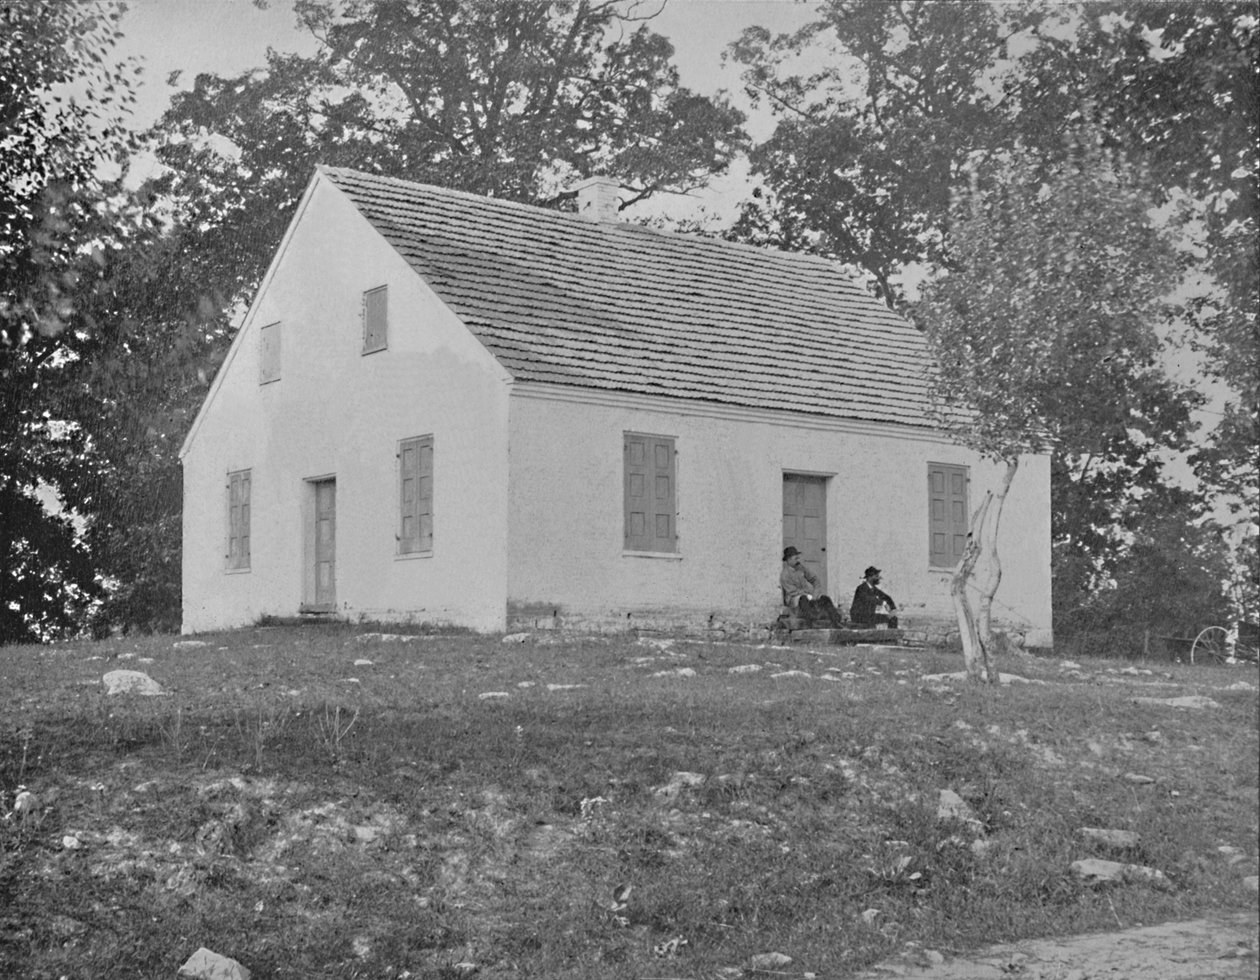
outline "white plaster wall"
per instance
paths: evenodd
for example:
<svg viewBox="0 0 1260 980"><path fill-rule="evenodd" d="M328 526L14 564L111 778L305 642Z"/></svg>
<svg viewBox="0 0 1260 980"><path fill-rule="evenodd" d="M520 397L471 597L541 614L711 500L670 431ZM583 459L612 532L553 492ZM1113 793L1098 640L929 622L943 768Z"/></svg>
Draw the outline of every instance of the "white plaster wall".
<svg viewBox="0 0 1260 980"><path fill-rule="evenodd" d="M558 388L519 385L512 396L508 593L510 618L542 618L554 611L566 620L611 623L655 620L700 623L713 619L763 623L777 615L782 532L782 479L785 471L827 475L828 591L845 613L866 565L884 568L883 588L895 597L909 626L952 622L947 572L930 568L928 551L927 463L958 463L971 466L970 506L999 481L998 469L930 432L897 426L815 419L768 413L715 410L674 401L672 410L635 396L569 394ZM1000 544L1004 573L995 604L995 619L1018 628L1047 631L1037 639L1048 643L1050 623L1049 465L1045 456L1024 459L1004 509ZM676 440L679 551L672 559L623 554L622 435L626 430L671 436Z"/></svg>
<svg viewBox="0 0 1260 980"><path fill-rule="evenodd" d="M263 614L295 615L302 601L307 509L312 477L336 478L337 612L343 616L455 623L485 630L502 629L505 623L507 484L507 378L492 357L361 215L324 179L318 176L310 198L225 363L184 459L183 629L187 632L247 624ZM434 435L434 549L426 558L396 556L398 510L397 441L426 434ZM249 572L225 572L227 472L247 468L252 470L252 560ZM362 291L388 284L389 348L362 355ZM258 329L277 320L282 323L281 379L260 387Z"/></svg>

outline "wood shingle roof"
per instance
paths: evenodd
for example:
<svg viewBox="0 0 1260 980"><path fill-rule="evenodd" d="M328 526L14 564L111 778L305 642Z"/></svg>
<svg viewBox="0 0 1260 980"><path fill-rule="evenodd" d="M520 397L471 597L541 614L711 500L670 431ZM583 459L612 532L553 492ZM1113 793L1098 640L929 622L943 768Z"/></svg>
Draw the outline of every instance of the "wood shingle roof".
<svg viewBox="0 0 1260 980"><path fill-rule="evenodd" d="M926 425L926 345L918 330L870 295L835 264L821 258L660 231L629 223L600 223L576 215L338 168L319 168L467 326L515 379L831 416Z"/></svg>

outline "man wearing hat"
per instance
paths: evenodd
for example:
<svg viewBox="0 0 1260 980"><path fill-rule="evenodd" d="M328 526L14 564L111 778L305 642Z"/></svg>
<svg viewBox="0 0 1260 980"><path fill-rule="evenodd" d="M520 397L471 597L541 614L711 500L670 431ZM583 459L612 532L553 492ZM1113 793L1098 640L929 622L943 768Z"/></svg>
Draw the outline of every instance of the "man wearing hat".
<svg viewBox="0 0 1260 980"><path fill-rule="evenodd" d="M819 579L801 563L801 553L794 547L788 546L783 553L783 567L781 571L780 580L785 605L795 608L809 623L818 620L837 628L844 626L842 615L828 596L814 594Z"/></svg>
<svg viewBox="0 0 1260 980"><path fill-rule="evenodd" d="M850 618L854 625L869 628L884 623L895 630L898 624L897 617L875 612L880 605L887 605L890 613L895 612L896 606L892 597L878 588L882 571L873 565L865 568L864 579L855 590L850 612Z"/></svg>

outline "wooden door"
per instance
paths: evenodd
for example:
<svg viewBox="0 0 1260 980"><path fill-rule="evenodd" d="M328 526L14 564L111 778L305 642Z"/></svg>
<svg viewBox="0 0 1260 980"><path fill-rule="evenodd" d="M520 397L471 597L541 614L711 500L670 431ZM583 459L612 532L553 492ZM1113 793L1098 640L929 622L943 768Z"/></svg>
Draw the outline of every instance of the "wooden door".
<svg viewBox="0 0 1260 980"><path fill-rule="evenodd" d="M314 483L315 500L314 515L314 546L313 550L314 578L313 605L325 609L334 609L336 600L335 579L336 550L335 545L335 507L336 487L335 480L325 480Z"/></svg>
<svg viewBox="0 0 1260 980"><path fill-rule="evenodd" d="M827 592L826 531L826 478L784 473L783 484L783 547L794 546L802 553L802 562L818 579L818 592Z"/></svg>

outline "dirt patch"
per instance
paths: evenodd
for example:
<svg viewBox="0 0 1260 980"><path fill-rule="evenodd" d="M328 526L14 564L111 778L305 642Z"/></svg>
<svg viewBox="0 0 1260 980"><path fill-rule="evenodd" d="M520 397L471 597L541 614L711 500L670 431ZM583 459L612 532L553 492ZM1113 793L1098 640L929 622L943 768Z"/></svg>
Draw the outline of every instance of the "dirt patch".
<svg viewBox="0 0 1260 980"><path fill-rule="evenodd" d="M854 980L887 980L890 976L916 980L1091 980L1106 977L1116 980L1226 980L1230 978L1254 978L1257 974L1257 934L1260 929L1260 916L1255 911L1119 931L997 945L968 956L924 966L914 961L938 959L941 954L915 949L860 975Z"/></svg>

